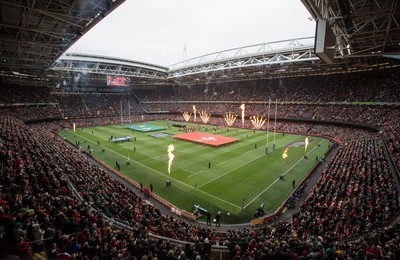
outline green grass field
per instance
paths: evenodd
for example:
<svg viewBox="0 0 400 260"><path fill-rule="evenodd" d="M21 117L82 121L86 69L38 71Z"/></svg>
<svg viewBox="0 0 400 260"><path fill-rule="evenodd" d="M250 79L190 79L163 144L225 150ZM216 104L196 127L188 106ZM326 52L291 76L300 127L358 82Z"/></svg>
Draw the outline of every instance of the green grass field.
<svg viewBox="0 0 400 260"><path fill-rule="evenodd" d="M127 125L116 125L92 127L83 129L77 128L75 133L71 130L62 130L59 134L66 137L72 144L79 141L83 149L87 150L88 144L94 149L92 155L114 168L116 160L121 165L120 172L138 183L142 182L144 186L154 185L153 191L181 209L191 212L193 205L197 204L210 211L213 216L221 210L221 223L247 223L251 220L256 209L264 202L266 211L273 213L293 191L292 184L293 179L298 185L316 163L316 157L321 158L328 148L330 141L322 138L309 137L309 144L306 152L304 145L305 136L277 133L269 133L269 154L264 153L268 134L264 131L255 131L246 129L220 128L215 131L211 129L204 128L204 132L238 138L238 142L217 148L167 137L154 138L149 135L161 132L172 134L180 133L177 128L170 126L164 121L147 122L153 125L164 126L165 130L144 133L127 129ZM137 139L130 142L116 143L109 141L110 136L119 136L129 135ZM170 144L174 145L175 149L170 176L168 172L168 156L167 149ZM284 160L281 155L289 144L288 157ZM165 180L170 180L172 185L167 188ZM125 165L129 155L131 165ZM276 150L272 150L274 139ZM279 179L280 174L284 176L284 180ZM303 159L306 153L309 159ZM211 167L207 167L210 161Z"/></svg>

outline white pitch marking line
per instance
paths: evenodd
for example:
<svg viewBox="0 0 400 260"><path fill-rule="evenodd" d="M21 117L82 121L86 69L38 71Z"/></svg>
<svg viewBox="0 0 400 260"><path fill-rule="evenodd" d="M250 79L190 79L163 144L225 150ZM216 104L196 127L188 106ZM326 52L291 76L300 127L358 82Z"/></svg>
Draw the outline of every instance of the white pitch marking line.
<svg viewBox="0 0 400 260"><path fill-rule="evenodd" d="M280 179L278 178L265 189L255 197L247 204L243 207L246 208L248 206L264 193L266 191ZM287 173L299 163L304 159L302 158L298 161L284 173L282 174L283 176ZM318 147L319 146L316 146L308 152L307 155L312 152L312 151ZM324 139L319 142L320 145L324 140Z"/></svg>
<svg viewBox="0 0 400 260"><path fill-rule="evenodd" d="M231 203L213 195L198 189L198 191L202 193L207 195L232 206L239 208L241 208L241 207ZM132 162L140 165L145 168L152 171L165 177L166 175L163 173L147 166L136 161L134 161ZM194 187L190 185L174 178L171 178L175 181L183 185L188 187L192 188ZM95 143L94 142L87 138L81 135L77 134L75 135L77 135L84 139L85 139L93 143ZM110 151L125 158L126 156L123 155L114 151L115 150L112 150Z"/></svg>
<svg viewBox="0 0 400 260"><path fill-rule="evenodd" d="M224 174L217 177L197 187L199 187L199 188L212 182L232 172L233 171L237 170L238 168L242 167L247 164L249 164L254 161L259 159L260 158L264 156L265 155L260 155L262 156L255 157L253 160L249 161L245 164L237 167L229 171ZM298 138L299 137L297 137L293 139L289 142L287 143L291 143L294 140ZM283 145L279 147L285 146Z"/></svg>

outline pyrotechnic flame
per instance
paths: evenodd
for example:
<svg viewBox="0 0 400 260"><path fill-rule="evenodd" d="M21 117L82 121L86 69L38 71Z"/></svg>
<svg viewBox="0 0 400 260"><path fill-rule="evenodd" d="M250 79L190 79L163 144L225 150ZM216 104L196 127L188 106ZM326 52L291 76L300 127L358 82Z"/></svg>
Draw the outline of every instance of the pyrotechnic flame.
<svg viewBox="0 0 400 260"><path fill-rule="evenodd" d="M244 122L245 108L245 104L241 104L240 109L241 107L242 113L242 126L244 129Z"/></svg>
<svg viewBox="0 0 400 260"><path fill-rule="evenodd" d="M288 157L288 149L289 149L287 146L282 155L283 160L284 159Z"/></svg>
<svg viewBox="0 0 400 260"><path fill-rule="evenodd" d="M265 121L265 119L261 116L262 117L254 116L252 117L250 117L250 119L255 129L258 130L264 125Z"/></svg>
<svg viewBox="0 0 400 260"><path fill-rule="evenodd" d="M76 132L76 125L77 124L73 123L73 132Z"/></svg>
<svg viewBox="0 0 400 260"><path fill-rule="evenodd" d="M199 114L204 124L207 124L208 121L211 115L212 114L208 114L204 111L200 111L202 112L199 112Z"/></svg>
<svg viewBox="0 0 400 260"><path fill-rule="evenodd" d="M194 122L196 122L196 108L194 104L193 106L193 110L194 118Z"/></svg>
<svg viewBox="0 0 400 260"><path fill-rule="evenodd" d="M171 143L168 147L168 151L167 149L169 161L168 162L168 173L170 176L170 171L173 159L174 159L174 154L172 152L174 151L174 147Z"/></svg>
<svg viewBox="0 0 400 260"><path fill-rule="evenodd" d="M191 113L187 112L183 112L182 114L184 118L184 119L187 123L190 119L191 115Z"/></svg>
<svg viewBox="0 0 400 260"><path fill-rule="evenodd" d="M308 137L306 137L305 142L305 152L307 149L307 147L309 143L309 141Z"/></svg>
<svg viewBox="0 0 400 260"><path fill-rule="evenodd" d="M230 111L228 113L227 111L224 115L224 118L228 126L232 126L234 122L235 121L237 116L232 114Z"/></svg>

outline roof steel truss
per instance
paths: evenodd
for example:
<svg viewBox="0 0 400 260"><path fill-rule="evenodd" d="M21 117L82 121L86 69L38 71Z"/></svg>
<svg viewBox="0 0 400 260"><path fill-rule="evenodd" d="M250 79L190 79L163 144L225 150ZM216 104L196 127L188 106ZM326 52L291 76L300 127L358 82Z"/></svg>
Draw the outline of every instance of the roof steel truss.
<svg viewBox="0 0 400 260"><path fill-rule="evenodd" d="M305 0L301 0L315 20L324 19L328 20L336 36L338 54L344 57L349 56L379 54L400 53L400 6L398 0Z"/></svg>
<svg viewBox="0 0 400 260"><path fill-rule="evenodd" d="M15 72L34 75L38 75L43 74L60 55L100 20L122 3L125 0L36 0L32 1L24 0L0 0L0 71L11 73Z"/></svg>
<svg viewBox="0 0 400 260"><path fill-rule="evenodd" d="M249 67L274 65L277 64L292 63L308 61L314 61L319 59L314 53L313 37L309 37L305 38L295 39L269 43L265 43L237 48L205 55L201 56L178 63L171 66L169 72L169 78L181 77L199 73L206 73L215 71Z"/></svg>
<svg viewBox="0 0 400 260"><path fill-rule="evenodd" d="M68 71L84 73L91 73L109 75L113 75L144 78L165 79L167 74L167 69L156 65L147 64L133 61L129 62L125 60L115 59L110 58L106 59L102 56L97 57L92 55L88 56L85 55L81 56L77 54L75 55L63 56L56 62L52 65L51 70L58 71Z"/></svg>

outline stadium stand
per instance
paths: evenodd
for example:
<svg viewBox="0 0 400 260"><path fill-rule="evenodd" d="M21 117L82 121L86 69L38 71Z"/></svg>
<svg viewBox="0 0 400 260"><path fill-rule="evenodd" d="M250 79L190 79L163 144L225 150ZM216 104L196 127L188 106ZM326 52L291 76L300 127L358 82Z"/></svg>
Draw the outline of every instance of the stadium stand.
<svg viewBox="0 0 400 260"><path fill-rule="evenodd" d="M302 201L299 208L290 219L256 226L236 227L217 230L167 214L144 198L142 193L109 173L75 148L64 142L55 134L57 130L71 126L70 117L83 126L114 124L119 122L120 102L127 102L125 95L112 93L80 94L43 92L21 87L11 87L2 92L2 102L9 104L0 108L0 154L3 165L2 186L0 200L1 259L21 258L28 259L44 257L51 259L71 258L80 259L185 259L208 259L220 249L216 245L226 249L231 259L400 259L399 214L398 171L390 167L391 158L400 167L399 126L399 105L388 102L399 102L398 71L389 71L380 78L375 75L335 75L328 79L321 77L283 79L240 85L221 86L218 91L224 92L220 97L223 102L200 102L205 100L212 101L213 94L205 96L202 88L182 91L171 98L172 89L163 87L156 91L132 90L148 111L164 110L170 113L147 115L138 103L131 99L131 120L136 121L159 119L182 121L181 111L190 111L193 103L217 116L218 111L228 111L237 106L238 100L251 104L252 113L265 114L266 105L255 103L254 97L278 99L278 131L329 136L342 141L332 159L327 165L321 177L306 198L299 195L295 198ZM29 107L11 105L17 103L57 103L57 106L48 105ZM382 104L350 104L343 101L385 102ZM212 117L210 124L224 124L222 117ZM27 95L19 97L19 92L23 92ZM275 83L282 87L278 92ZM263 90L259 85L268 85ZM329 83L327 87L319 87Z"/></svg>
<svg viewBox="0 0 400 260"><path fill-rule="evenodd" d="M81 59L100 60L96 55L78 55L77 63L56 62L75 42L121 4L125 0L71 1L11 1L1 2L0 127L0 259L322 259L400 259L399 193L400 143L400 94L398 1L327 1L301 0L313 20L328 19L337 34L337 49L335 64L329 65L317 60L291 62L295 56L312 58L312 53L279 53L274 52L228 58L205 64L212 70L197 74L192 72L203 69L202 64L178 72L189 72L186 79L176 77L165 85L150 76L167 77L167 68L142 63L142 67L132 67L112 64L118 73L124 68L136 73L143 72L126 92L100 92L102 74L92 82L78 83L79 73L69 69L94 68L104 70L104 64L95 62L93 67L85 66ZM277 101L278 131L330 137L341 142L324 164L325 168L313 187L300 186L288 200L289 214L272 222L251 225L211 227L179 217L163 207L141 190L106 168L56 134L58 130L72 127L72 121L83 127L120 123L122 116L129 121L169 120L182 121L182 111L191 111L193 105L212 114L209 124L224 125L222 113L235 110L242 101L247 104L249 114L267 115L268 100ZM53 71L50 64L63 65L68 71ZM247 64L233 69L220 70L229 64ZM127 63L122 59L108 59L114 62ZM245 127L252 128L247 119ZM282 57L288 60L277 63ZM121 112L121 107L130 108Z"/></svg>

